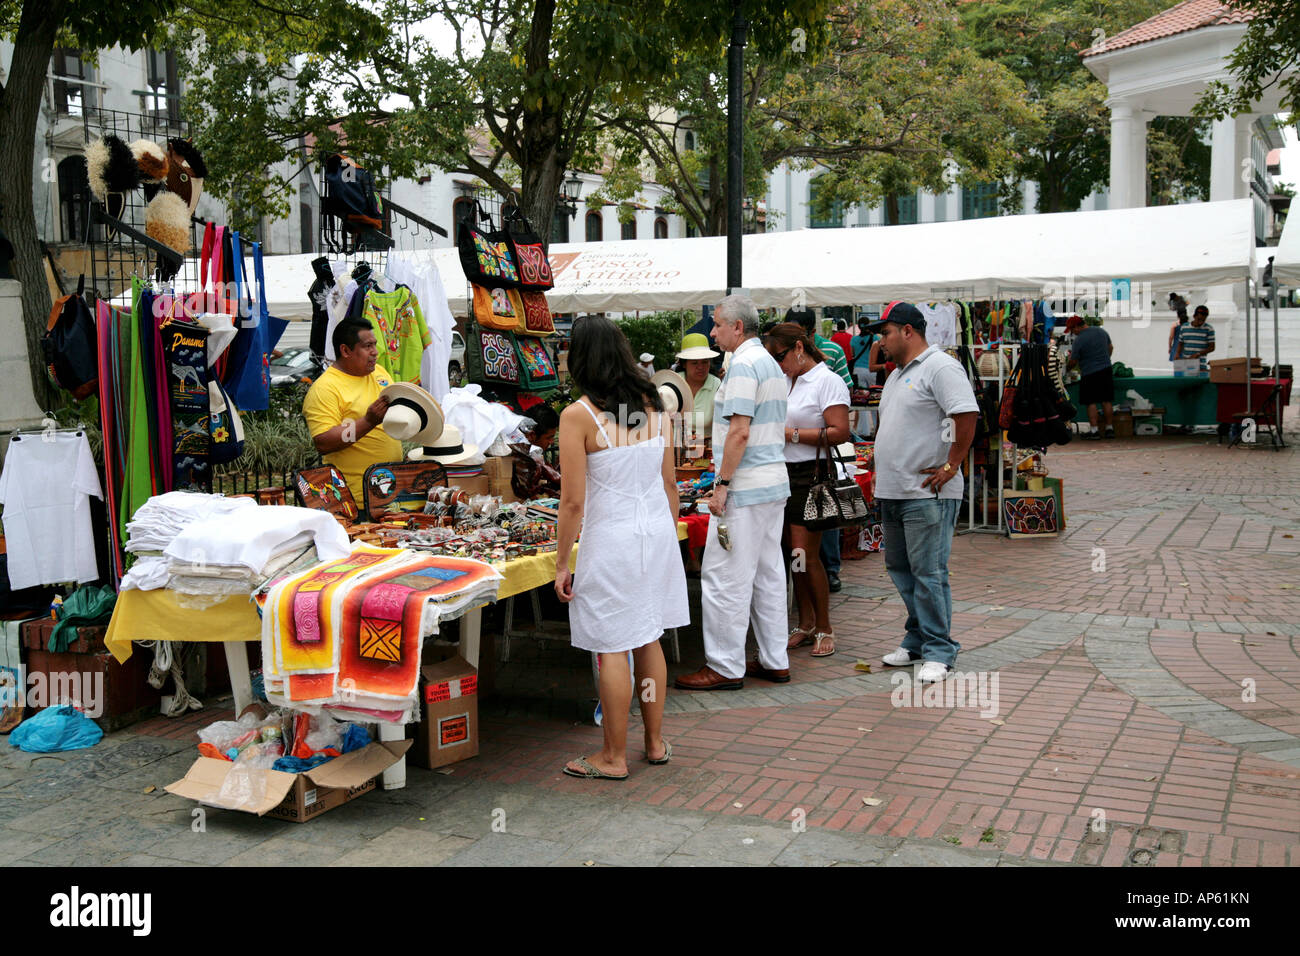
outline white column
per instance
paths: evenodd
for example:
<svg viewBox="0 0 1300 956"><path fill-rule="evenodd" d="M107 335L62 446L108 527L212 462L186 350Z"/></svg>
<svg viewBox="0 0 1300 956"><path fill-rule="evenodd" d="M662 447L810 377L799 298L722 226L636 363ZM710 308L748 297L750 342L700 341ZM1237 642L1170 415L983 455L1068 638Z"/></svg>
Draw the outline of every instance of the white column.
<svg viewBox="0 0 1300 956"><path fill-rule="evenodd" d="M1109 102L1111 111L1110 192L1110 209L1144 207L1146 198L1146 128L1147 116L1140 106L1130 101L1118 100Z"/></svg>
<svg viewBox="0 0 1300 956"><path fill-rule="evenodd" d="M1249 196L1249 177L1243 179L1243 160L1250 158L1250 127L1253 117L1247 115L1216 120L1212 124L1212 142L1210 184L1210 202L1226 201ZM1220 358L1227 357L1227 348L1234 321L1246 301L1243 283L1210 287L1207 291L1206 305L1210 310L1210 323L1216 325L1216 339L1219 344L1213 357ZM1240 347L1244 349L1244 340Z"/></svg>

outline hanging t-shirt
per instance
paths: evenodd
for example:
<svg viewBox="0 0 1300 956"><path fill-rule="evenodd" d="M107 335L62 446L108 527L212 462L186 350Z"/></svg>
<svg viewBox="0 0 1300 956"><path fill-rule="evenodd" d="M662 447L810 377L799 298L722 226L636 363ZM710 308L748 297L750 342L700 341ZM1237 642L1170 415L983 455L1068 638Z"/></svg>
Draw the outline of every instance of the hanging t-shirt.
<svg viewBox="0 0 1300 956"><path fill-rule="evenodd" d="M787 399L786 427L799 428L801 441L797 445L787 442L783 448L786 462L811 461L817 456L817 445L808 443L808 437L825 426L824 410L837 404L849 407L850 401L848 388L842 378L833 372L825 362L819 362L792 382Z"/></svg>
<svg viewBox="0 0 1300 956"><path fill-rule="evenodd" d="M99 476L84 432L53 432L40 435L16 435L11 441L0 477L0 504L4 505L3 519L11 590L46 584L94 581L98 576L89 496L103 498Z"/></svg>
<svg viewBox="0 0 1300 956"><path fill-rule="evenodd" d="M431 337L418 301L409 288L400 286L393 291L385 293L374 289L367 291L361 315L370 322L379 344L381 362L392 374L397 381L419 384L423 351L431 344Z"/></svg>
<svg viewBox="0 0 1300 956"><path fill-rule="evenodd" d="M958 345L957 330L957 307L952 301L932 304L917 303L917 308L927 320L926 339L927 345L935 345L942 349L953 348Z"/></svg>

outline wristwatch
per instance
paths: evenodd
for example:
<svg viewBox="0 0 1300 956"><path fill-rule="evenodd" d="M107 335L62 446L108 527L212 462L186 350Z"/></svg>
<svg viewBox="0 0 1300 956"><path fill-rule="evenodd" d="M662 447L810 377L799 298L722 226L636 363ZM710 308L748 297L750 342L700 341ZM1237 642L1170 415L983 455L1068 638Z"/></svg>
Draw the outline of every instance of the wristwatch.
<svg viewBox="0 0 1300 956"><path fill-rule="evenodd" d="M952 466L946 461L943 466L943 471L948 472L952 472L953 470Z"/></svg>
<svg viewBox="0 0 1300 956"><path fill-rule="evenodd" d="M792 429L792 437L791 439L792 443L797 444L799 443L799 429L796 427Z"/></svg>
<svg viewBox="0 0 1300 956"><path fill-rule="evenodd" d="M726 479L718 478L715 483L716 485L724 487L731 485L731 479Z"/></svg>

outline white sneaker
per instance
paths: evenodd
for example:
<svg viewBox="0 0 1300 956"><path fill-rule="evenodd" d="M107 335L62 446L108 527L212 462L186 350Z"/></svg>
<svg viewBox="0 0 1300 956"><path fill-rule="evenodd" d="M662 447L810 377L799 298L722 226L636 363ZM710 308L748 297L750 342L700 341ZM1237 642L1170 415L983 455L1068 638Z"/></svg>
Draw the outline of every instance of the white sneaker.
<svg viewBox="0 0 1300 956"><path fill-rule="evenodd" d="M923 683L937 682L943 680L947 675L949 668L945 665L936 661L925 661L918 670L916 675L916 679Z"/></svg>
<svg viewBox="0 0 1300 956"><path fill-rule="evenodd" d="M900 647L896 650L886 655L882 659L884 664L893 667L898 667L909 666L922 660L919 655L914 655L905 648Z"/></svg>

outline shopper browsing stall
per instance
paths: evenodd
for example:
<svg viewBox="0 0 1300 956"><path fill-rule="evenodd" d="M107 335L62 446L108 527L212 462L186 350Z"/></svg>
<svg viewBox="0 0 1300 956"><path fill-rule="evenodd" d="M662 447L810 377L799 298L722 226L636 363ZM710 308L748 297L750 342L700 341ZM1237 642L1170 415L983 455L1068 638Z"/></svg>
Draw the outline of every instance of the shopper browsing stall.
<svg viewBox="0 0 1300 956"><path fill-rule="evenodd" d="M792 649L812 643L811 657L824 657L835 653L834 635L829 620L829 594L826 571L820 559L822 533L810 531L805 525L804 511L810 487L815 478L820 448L823 465L833 467L829 460L830 448L848 439L849 392L842 379L833 373L805 330L793 323L783 323L775 327L766 338L766 348L789 378L784 453L791 492L785 508L783 547L790 558L800 625L790 630L787 646ZM760 663L752 660L749 673L766 676Z"/></svg>
<svg viewBox="0 0 1300 956"><path fill-rule="evenodd" d="M963 489L962 465L973 438L979 409L968 376L957 361L926 341L926 320L914 305L893 302L872 329L880 331L884 345L898 365L885 383L880 406L880 424L874 448L876 470L874 492L881 505L887 569L909 612L901 647L883 658L888 666L920 665L915 679L924 682L941 680L954 663L961 645L951 636L951 599L948 565L954 529Z"/></svg>
<svg viewBox="0 0 1300 956"><path fill-rule="evenodd" d="M654 764L667 764L672 752L661 731L667 671L659 640L665 630L689 624L685 576L679 557L676 529L678 501L669 415L662 393L637 368L623 333L607 318L587 315L575 323L569 359L570 374L584 396L564 410L560 419L560 452L564 475L558 525L555 590L561 601L569 603L573 646L600 654L600 693L605 744L600 752L568 763L563 772L574 777L623 780L628 774L626 739L631 690L627 653L632 652L637 687L655 690L641 698L646 760ZM569 556L581 527L582 543L575 575L569 572Z"/></svg>
<svg viewBox="0 0 1300 956"><path fill-rule="evenodd" d="M1112 362L1113 345L1108 334L1099 326L1088 326L1076 316L1067 321L1067 331L1076 333L1070 348L1070 365L1078 367L1081 375L1080 390L1080 402L1086 406L1091 430L1085 437L1095 439L1100 437L1098 407L1104 422L1106 438L1114 438L1113 415L1114 388Z"/></svg>

